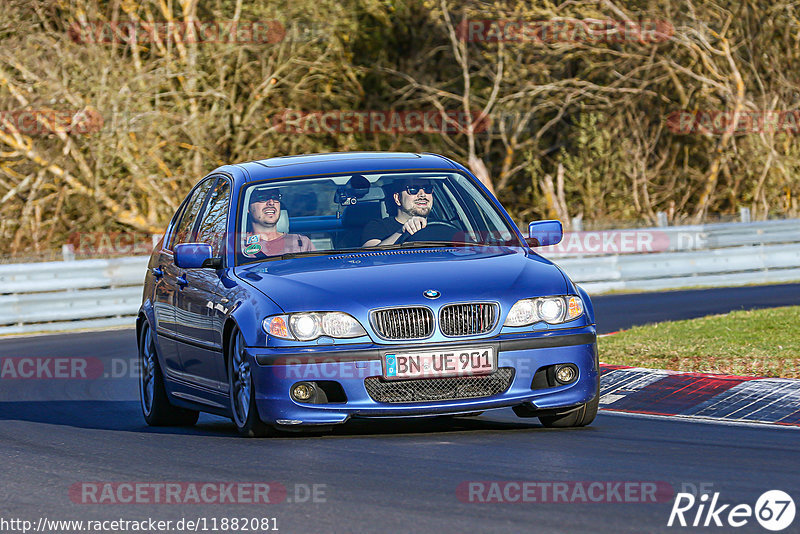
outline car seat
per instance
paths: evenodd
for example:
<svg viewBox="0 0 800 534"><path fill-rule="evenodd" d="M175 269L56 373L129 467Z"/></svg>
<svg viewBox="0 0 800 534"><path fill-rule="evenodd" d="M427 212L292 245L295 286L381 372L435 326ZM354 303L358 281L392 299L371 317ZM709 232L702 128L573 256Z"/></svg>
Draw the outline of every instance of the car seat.
<svg viewBox="0 0 800 534"><path fill-rule="evenodd" d="M363 230L366 224L372 220L380 220L383 216L383 212L380 200L361 202L346 207L343 213L342 220L342 225L344 230L337 246L338 249L359 247L364 243L361 241Z"/></svg>

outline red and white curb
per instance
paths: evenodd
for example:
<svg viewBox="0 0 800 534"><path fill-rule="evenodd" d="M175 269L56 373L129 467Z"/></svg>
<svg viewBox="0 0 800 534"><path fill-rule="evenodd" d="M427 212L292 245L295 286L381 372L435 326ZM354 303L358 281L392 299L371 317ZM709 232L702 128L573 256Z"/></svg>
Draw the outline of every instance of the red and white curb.
<svg viewBox="0 0 800 534"><path fill-rule="evenodd" d="M800 427L800 380L792 379L750 377L680 372L601 364L601 375L600 408L604 410L631 413L698 418L732 422L762 423Z"/></svg>

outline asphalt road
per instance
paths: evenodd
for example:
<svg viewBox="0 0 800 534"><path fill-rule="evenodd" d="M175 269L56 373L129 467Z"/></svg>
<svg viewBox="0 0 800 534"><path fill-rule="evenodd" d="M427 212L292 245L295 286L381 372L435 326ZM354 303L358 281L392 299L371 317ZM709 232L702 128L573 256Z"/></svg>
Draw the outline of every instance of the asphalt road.
<svg viewBox="0 0 800 534"><path fill-rule="evenodd" d="M224 517L275 518L280 532L649 532L683 530L728 531L732 528L667 528L674 492L703 485L710 493L719 492L719 503L754 505L760 494L773 488L787 491L800 505L800 477L796 476L800 445L796 429L702 423L601 413L590 427L573 430L546 430L534 420L517 419L510 410L498 410L470 419L409 419L400 421L354 422L323 436L296 436L259 440L240 439L229 420L205 415L192 429L151 429L145 425L137 402L121 400L135 396L136 380L123 366L120 375L76 386L69 380L2 380L0 387L6 390L0 404L0 532L14 532L1 520L77 519L173 520L206 518L207 528ZM682 317L704 310L709 314L756 305L797 303L798 285L761 288L602 297L595 300L602 327L607 331L643 321ZM275 504L86 504L77 488L83 483L126 483L276 482L287 490L287 499ZM464 503L456 489L477 481L593 482L660 482L672 490L656 503L583 503L578 496L572 503ZM88 356L108 362L125 362L136 356L132 330L100 332L0 340L0 356ZM9 391L21 387L29 393L24 401L10 402ZM765 532L754 519L736 532ZM784 533L800 531L799 517Z"/></svg>

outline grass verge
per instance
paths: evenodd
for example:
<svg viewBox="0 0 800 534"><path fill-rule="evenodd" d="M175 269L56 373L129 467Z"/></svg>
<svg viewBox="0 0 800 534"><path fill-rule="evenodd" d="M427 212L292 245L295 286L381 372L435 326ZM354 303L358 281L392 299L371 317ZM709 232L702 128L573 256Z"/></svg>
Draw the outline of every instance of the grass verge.
<svg viewBox="0 0 800 534"><path fill-rule="evenodd" d="M598 340L601 361L609 364L710 373L772 377L800 378L800 306L740 311L694 319L638 326Z"/></svg>

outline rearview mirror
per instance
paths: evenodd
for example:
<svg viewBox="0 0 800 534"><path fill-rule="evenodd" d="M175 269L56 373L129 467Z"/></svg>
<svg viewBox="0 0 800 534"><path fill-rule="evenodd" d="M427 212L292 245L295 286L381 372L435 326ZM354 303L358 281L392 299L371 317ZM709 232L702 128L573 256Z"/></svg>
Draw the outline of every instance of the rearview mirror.
<svg viewBox="0 0 800 534"><path fill-rule="evenodd" d="M563 230L562 223L558 220L543 220L529 223L529 236L525 241L531 246L546 246L558 244L562 240L563 234Z"/></svg>
<svg viewBox="0 0 800 534"><path fill-rule="evenodd" d="M216 258L212 256L212 249L210 245L201 243L186 243L175 246L174 259L176 266L182 269L199 268L220 268L222 264L221 258Z"/></svg>

